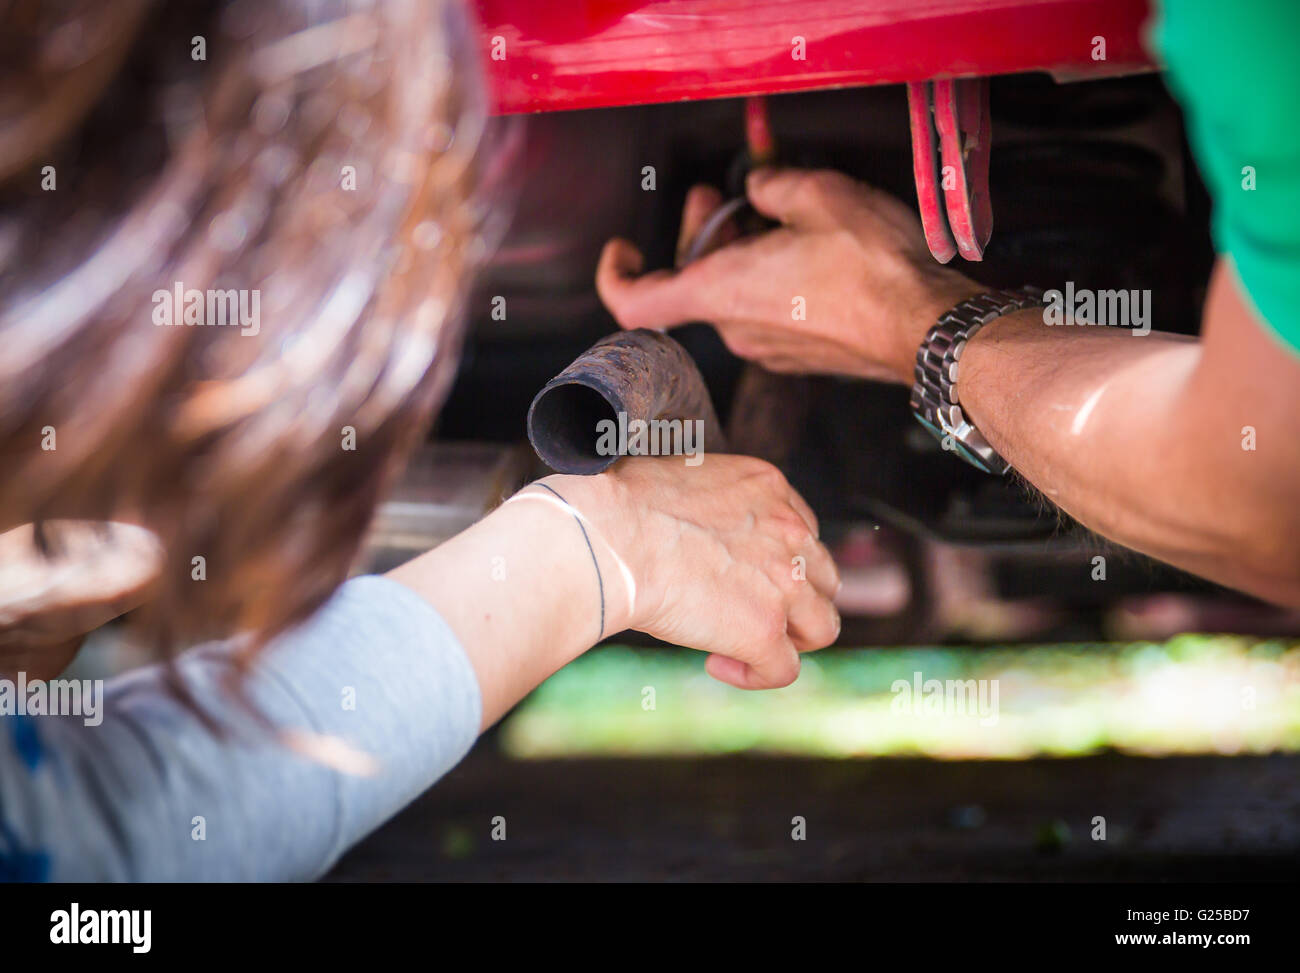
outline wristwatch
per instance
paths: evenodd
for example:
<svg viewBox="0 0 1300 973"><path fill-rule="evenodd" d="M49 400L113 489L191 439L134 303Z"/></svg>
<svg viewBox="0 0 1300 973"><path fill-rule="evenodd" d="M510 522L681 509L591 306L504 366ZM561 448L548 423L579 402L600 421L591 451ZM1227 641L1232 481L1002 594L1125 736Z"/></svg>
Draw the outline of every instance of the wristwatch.
<svg viewBox="0 0 1300 973"><path fill-rule="evenodd" d="M982 471L996 475L1005 475L1010 466L989 444L961 408L958 386L960 360L968 340L983 327L1000 316L1025 308L1044 305L1042 291L1031 286L1018 289L989 292L962 302L940 316L936 325L930 329L918 350L910 403L914 415L942 444Z"/></svg>

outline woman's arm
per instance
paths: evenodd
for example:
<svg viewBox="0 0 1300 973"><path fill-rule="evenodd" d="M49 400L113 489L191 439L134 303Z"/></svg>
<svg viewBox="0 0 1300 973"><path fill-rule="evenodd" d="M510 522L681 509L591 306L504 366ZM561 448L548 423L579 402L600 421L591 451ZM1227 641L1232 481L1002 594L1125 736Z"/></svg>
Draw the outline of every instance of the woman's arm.
<svg viewBox="0 0 1300 973"><path fill-rule="evenodd" d="M481 731L542 680L604 636L631 626L715 653L708 670L728 682L749 687L785 685L799 673L798 651L821 648L838 634L838 618L828 599L839 583L811 512L775 469L755 459L710 455L696 468L671 458L625 460L600 477L551 477L529 487L474 527L384 578L354 578L310 621L270 644L242 688L276 734L257 728L227 692L237 676L233 644L203 646L178 659L177 671L202 709L231 733L214 736L196 711L168 694L164 668L155 665L113 681L94 716L0 717L0 877L67 880L289 880L314 878L458 762Z"/></svg>
<svg viewBox="0 0 1300 973"><path fill-rule="evenodd" d="M799 672L798 652L827 646L839 633L839 617L830 600L840 584L831 557L817 539L817 518L774 467L750 458L708 454L701 465L692 468L673 458L624 460L609 472L590 477L553 475L525 489L476 526L388 574L428 599L455 631L475 667L483 697L483 726L489 726L536 685L603 637L630 628L713 653L706 666L715 677L743 688L766 688L790 684Z"/></svg>
<svg viewBox="0 0 1300 973"><path fill-rule="evenodd" d="M325 873L343 852L408 803L460 760L477 738L481 705L474 671L439 614L401 585L384 578L351 579L312 619L268 645L241 688L270 728L258 726L229 693L238 676L234 643L218 643L189 650L175 664L197 705L225 731L215 735L196 710L170 693L164 666L152 665L109 681L91 713L0 717L0 877L18 880L149 881L307 880Z"/></svg>

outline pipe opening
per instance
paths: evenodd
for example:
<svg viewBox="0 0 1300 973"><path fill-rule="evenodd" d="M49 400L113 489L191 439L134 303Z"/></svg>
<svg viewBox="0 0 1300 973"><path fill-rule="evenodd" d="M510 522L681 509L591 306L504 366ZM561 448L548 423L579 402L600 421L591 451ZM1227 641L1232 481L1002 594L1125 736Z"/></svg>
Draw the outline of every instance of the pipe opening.
<svg viewBox="0 0 1300 973"><path fill-rule="evenodd" d="M588 386L577 384L563 384L543 391L535 400L530 410L529 428L534 447L547 465L556 470L584 475L599 473L610 466L618 459L618 455L601 455L597 453L598 423L602 420L618 421L616 409L600 392Z"/></svg>

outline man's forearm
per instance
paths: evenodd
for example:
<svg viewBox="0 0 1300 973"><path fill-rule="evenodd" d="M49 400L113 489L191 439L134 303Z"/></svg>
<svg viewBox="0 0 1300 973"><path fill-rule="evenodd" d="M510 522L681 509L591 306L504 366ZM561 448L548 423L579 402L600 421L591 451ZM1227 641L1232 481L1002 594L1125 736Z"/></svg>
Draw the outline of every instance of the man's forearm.
<svg viewBox="0 0 1300 973"><path fill-rule="evenodd" d="M1066 332L1044 326L1040 309L1027 309L992 324L966 346L959 383L963 406L995 449L1052 502L1098 533L1168 561L1182 560L1189 517L1207 485L1174 469L1182 464L1179 406L1200 355L1199 346L1156 332L1141 341L1124 332L1079 329ZM1180 503L1177 498L1182 489L1191 494Z"/></svg>
<svg viewBox="0 0 1300 973"><path fill-rule="evenodd" d="M1211 579L1282 603L1300 603L1297 562L1289 550L1296 526L1293 477L1294 439L1278 421L1290 416L1265 378L1249 375L1249 363L1281 355L1250 322L1238 320L1243 309L1232 299L1230 277L1221 271L1206 312L1206 336L1203 343L1157 332L1138 338L1128 331L1095 327L1047 327L1039 310L1025 310L993 323L970 342L963 357L960 387L963 404L992 445L1036 488L1086 526L1115 541ZM1258 355L1241 346L1259 340ZM1251 442L1250 429L1265 440Z"/></svg>

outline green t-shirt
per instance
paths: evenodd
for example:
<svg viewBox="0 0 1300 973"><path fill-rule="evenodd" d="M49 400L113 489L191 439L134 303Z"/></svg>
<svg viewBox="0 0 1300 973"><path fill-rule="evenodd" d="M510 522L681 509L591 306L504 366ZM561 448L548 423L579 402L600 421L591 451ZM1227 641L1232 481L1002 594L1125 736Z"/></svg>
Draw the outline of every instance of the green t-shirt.
<svg viewBox="0 0 1300 973"><path fill-rule="evenodd" d="M1167 63L1169 85L1184 106L1191 145L1214 202L1213 231L1216 249L1232 258L1241 281L1261 316L1288 345L1300 352L1300 32L1300 0L1163 0L1153 32L1154 47Z"/></svg>

